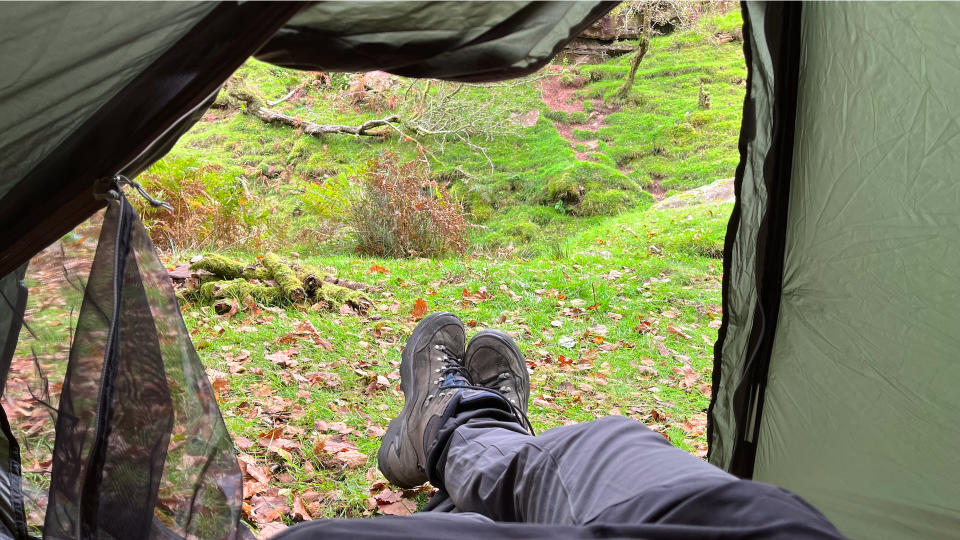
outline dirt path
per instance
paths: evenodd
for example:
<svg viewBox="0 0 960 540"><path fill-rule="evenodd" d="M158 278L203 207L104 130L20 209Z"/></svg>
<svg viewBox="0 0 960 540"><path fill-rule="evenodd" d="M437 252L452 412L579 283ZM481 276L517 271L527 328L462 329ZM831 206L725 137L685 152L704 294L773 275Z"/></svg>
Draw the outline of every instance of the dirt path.
<svg viewBox="0 0 960 540"><path fill-rule="evenodd" d="M566 87L561 84L560 77L562 66L552 65L548 68L552 74L541 81L541 97L550 109L554 111L562 111L566 113L585 112L584 101L574 94L582 87ZM588 116L586 123L573 124L564 122L555 122L558 131L574 148L579 144L585 145L589 151L595 150L599 143L598 139L581 140L576 138L572 132L577 129L595 132L602 126L607 115L618 110L606 106L602 102L598 105L593 101L594 109ZM589 153L575 150L575 155L578 160L585 161L591 161Z"/></svg>
<svg viewBox="0 0 960 540"><path fill-rule="evenodd" d="M593 111L587 116L587 122L578 124L554 121L555 125L560 135L569 142L574 151L576 159L583 161L593 161L589 153L597 149L600 139L581 140L574 136L574 129L596 132L604 125L606 116L620 109L608 106L600 100L595 101L591 100L593 105ZM584 101L575 94L580 88L563 86L560 81L562 66L552 65L548 67L551 73L541 81L541 98L551 110L572 113L585 111ZM663 199L667 190L661 186L661 179L655 177L650 185L644 188L649 193L658 201ZM619 170L625 174L630 174L634 170L619 166ZM576 149L577 145L586 145L586 151L580 151Z"/></svg>

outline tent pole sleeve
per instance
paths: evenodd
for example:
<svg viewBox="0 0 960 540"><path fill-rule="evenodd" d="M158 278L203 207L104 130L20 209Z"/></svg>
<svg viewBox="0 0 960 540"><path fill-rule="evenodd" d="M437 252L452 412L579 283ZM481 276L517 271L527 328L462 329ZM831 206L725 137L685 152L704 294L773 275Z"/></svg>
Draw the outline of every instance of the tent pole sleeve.
<svg viewBox="0 0 960 540"><path fill-rule="evenodd" d="M763 163L763 181L767 194L767 207L757 235L755 269L757 297L742 378L733 395L736 431L729 472L743 478L752 478L757 448L757 438L762 417L766 382L776 333L782 290L790 186L792 171L800 62L802 2L768 3L765 30L768 48L774 65L774 86L772 143Z"/></svg>

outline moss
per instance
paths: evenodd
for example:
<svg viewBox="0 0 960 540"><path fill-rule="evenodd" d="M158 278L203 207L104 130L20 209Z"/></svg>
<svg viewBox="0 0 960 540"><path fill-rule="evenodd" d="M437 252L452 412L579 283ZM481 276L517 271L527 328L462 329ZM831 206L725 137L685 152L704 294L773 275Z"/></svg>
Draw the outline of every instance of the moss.
<svg viewBox="0 0 960 540"><path fill-rule="evenodd" d="M285 297L294 302L303 302L306 298L306 294L301 281L297 279L295 271L288 265L282 262L279 256L273 253L267 253L263 258L264 267L269 271L277 285Z"/></svg>
<svg viewBox="0 0 960 540"><path fill-rule="evenodd" d="M578 183L577 178L571 175L562 174L548 179L545 192L540 202L551 203L561 202L567 205L573 205L579 203L582 197L584 187Z"/></svg>
<svg viewBox="0 0 960 540"><path fill-rule="evenodd" d="M243 262L217 254L205 254L200 260L190 266L190 270L203 270L211 273L221 278L230 280L242 277L247 268Z"/></svg>
<svg viewBox="0 0 960 540"><path fill-rule="evenodd" d="M484 222L490 219L494 213L494 208L489 204L485 202L477 202L471 206L470 210L474 220L478 222Z"/></svg>
<svg viewBox="0 0 960 540"><path fill-rule="evenodd" d="M365 303L369 305L369 301L362 292L336 285L324 281L316 292L317 300L322 300L328 303L333 309L337 309L344 304L349 304L355 307L362 307Z"/></svg>
<svg viewBox="0 0 960 540"><path fill-rule="evenodd" d="M593 190L587 192L580 204L572 208L571 212L575 215L583 217L602 215L614 215L630 208L635 205L638 196L618 189L611 189L607 190Z"/></svg>
<svg viewBox="0 0 960 540"><path fill-rule="evenodd" d="M548 179L546 187L539 196L540 202L551 206L560 203L573 214L579 216L612 215L635 206L639 203L647 203L653 199L641 189L638 183L609 164L582 161L569 166Z"/></svg>
<svg viewBox="0 0 960 540"><path fill-rule="evenodd" d="M201 286L199 292L199 298L207 302L221 298L236 298L240 300L250 296L259 303L271 305L278 304L283 297L278 287L254 284L244 279L237 278L232 280L207 282Z"/></svg>

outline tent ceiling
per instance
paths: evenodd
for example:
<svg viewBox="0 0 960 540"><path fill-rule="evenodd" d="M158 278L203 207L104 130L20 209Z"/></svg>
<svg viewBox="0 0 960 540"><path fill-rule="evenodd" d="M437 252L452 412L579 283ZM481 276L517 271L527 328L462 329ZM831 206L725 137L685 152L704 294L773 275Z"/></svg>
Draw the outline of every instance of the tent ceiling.
<svg viewBox="0 0 960 540"><path fill-rule="evenodd" d="M0 81L0 165L5 174L0 180L0 273L5 275L102 206L92 195L95 181L121 173L132 177L154 162L199 118L207 101L238 66L259 48L264 60L301 68L355 71L384 69L405 75L463 80L493 80L525 74L545 64L564 44L617 3L613 2L374 2L293 3L174 3L156 2L134 3L93 2L89 3L0 3L0 17L5 23Z"/></svg>

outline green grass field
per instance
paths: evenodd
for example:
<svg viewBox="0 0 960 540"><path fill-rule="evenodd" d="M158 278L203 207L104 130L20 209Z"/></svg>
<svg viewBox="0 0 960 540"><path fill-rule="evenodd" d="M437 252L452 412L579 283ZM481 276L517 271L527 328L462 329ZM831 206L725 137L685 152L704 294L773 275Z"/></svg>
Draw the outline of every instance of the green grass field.
<svg viewBox="0 0 960 540"><path fill-rule="evenodd" d="M424 138L433 175L464 203L470 222L470 248L463 257L384 259L357 255L349 228L324 220L312 198L331 177L352 177L386 150L408 160L417 156L417 144L399 137L305 136L292 127L269 125L237 109L212 109L165 158L140 178L150 190L179 189L187 206L217 210L190 226L188 236L164 232L154 235L170 267L211 249L250 261L268 250L378 288L369 294L376 307L365 316L291 307L248 308L227 316L216 315L209 305L186 304L182 311L218 394L227 425L235 438L253 493L244 516L256 527L264 523L257 509L256 489L269 488L271 502L287 506L275 518L287 523L304 518L298 504L313 518L403 513L426 501L426 490L396 491L406 506L392 504L374 461L381 433L402 405L397 369L403 344L416 324L414 304L425 301L428 311L452 311L463 319L470 335L484 328L499 328L513 335L524 353L532 378L531 422L539 430L616 414L642 420L684 450L703 457L713 349L720 318L721 248L731 205L714 203L672 210L652 211L653 191L681 191L733 176L738 157L736 146L746 76L740 42L717 44L712 35L741 25L739 11L703 17L694 29L654 38L628 99L618 103L613 96L630 66L626 56L595 65L563 66L589 81L572 94L587 109L608 111L596 131L579 127L585 117L551 112L540 96L540 79L534 77L523 83L466 88L463 100L496 100L498 114L512 116L538 111L537 123L478 140L487 155L462 142ZM395 111L389 100L360 109L343 97L348 82L337 74L327 86L310 84L317 74L293 72L250 61L236 74L236 81L274 101L300 85L305 91L275 108L313 122L354 124ZM574 205L561 199L573 186L586 193ZM697 107L701 84L712 100L709 110ZM157 215L145 210L146 222L161 231ZM568 128L584 144L569 141L558 128ZM398 93L410 82L398 81Z"/></svg>

